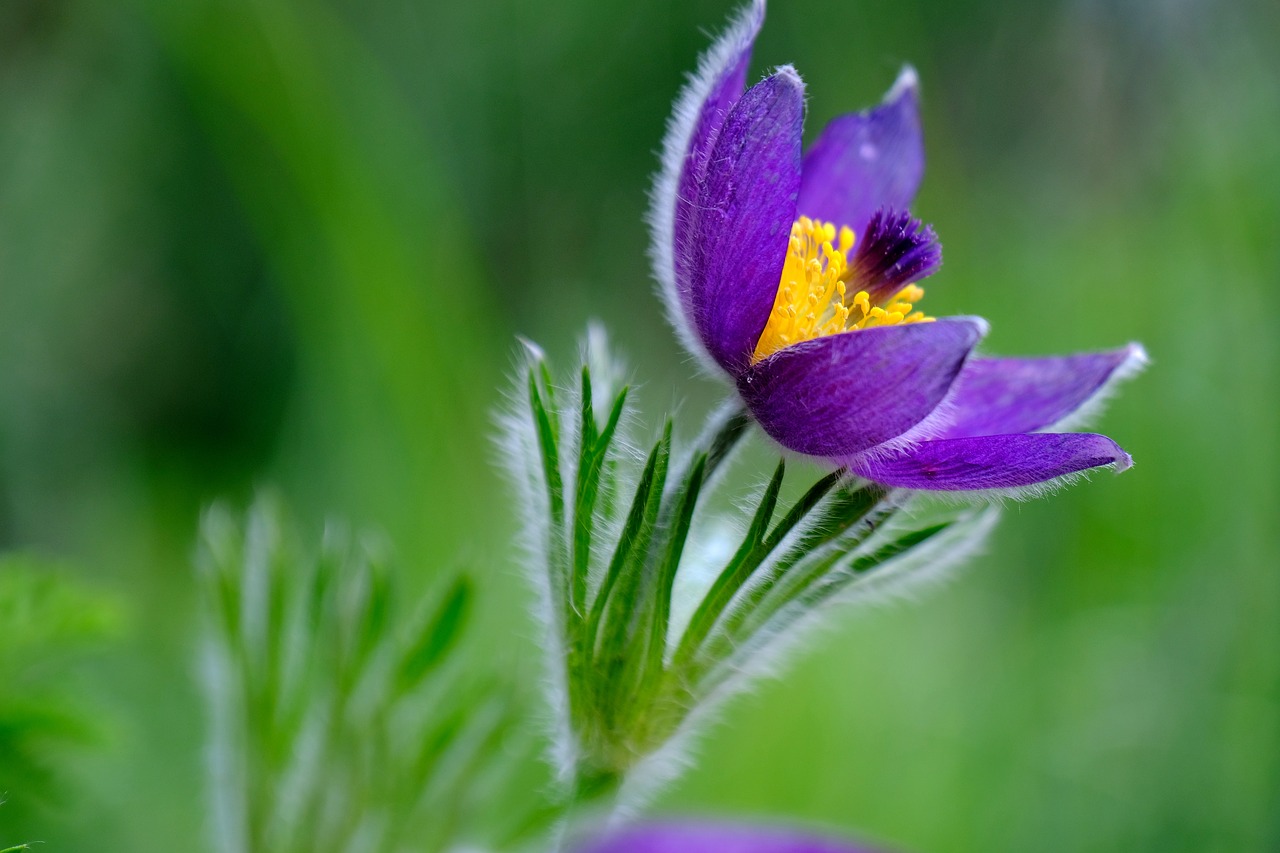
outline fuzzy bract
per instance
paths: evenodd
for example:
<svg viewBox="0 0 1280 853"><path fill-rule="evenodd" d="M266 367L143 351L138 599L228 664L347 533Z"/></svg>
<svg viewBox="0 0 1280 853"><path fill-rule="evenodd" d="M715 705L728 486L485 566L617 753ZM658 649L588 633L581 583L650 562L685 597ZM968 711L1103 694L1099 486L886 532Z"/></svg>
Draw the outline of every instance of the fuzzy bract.
<svg viewBox="0 0 1280 853"><path fill-rule="evenodd" d="M806 152L801 145L806 91L796 69L784 65L747 89L752 46L764 20L765 0L753 0L708 51L675 105L650 213L656 277L677 335L706 368L727 377L764 431L786 449L834 463L881 485L914 490L1017 493L1100 466L1122 471L1132 464L1129 455L1107 436L1048 432L1092 409L1114 382L1133 373L1146 362L1141 346L1054 358L978 358L972 354L989 327L978 317L930 317L915 307L925 293L917 284L940 267L941 249L934 231L907 212L922 179L924 163L917 74L906 68L878 107L833 118Z"/></svg>
<svg viewBox="0 0 1280 853"><path fill-rule="evenodd" d="M575 381L554 375L536 347L526 347L526 372L504 421L509 464L526 524L526 563L539 594L538 617L546 628L554 763L567 801L603 804L617 816L637 807L680 771L697 734L729 697L777 671L835 604L872 604L908 593L972 553L991 527L997 509L949 511L930 519L906 513L898 491L858 481L841 471L826 473L791 501L783 493L787 466L781 462L745 505L726 510L717 491L751 421L739 404L726 405L711 413L697 438L688 444L674 440L671 420L644 454L628 389L592 379L620 375L598 332L591 336Z"/></svg>

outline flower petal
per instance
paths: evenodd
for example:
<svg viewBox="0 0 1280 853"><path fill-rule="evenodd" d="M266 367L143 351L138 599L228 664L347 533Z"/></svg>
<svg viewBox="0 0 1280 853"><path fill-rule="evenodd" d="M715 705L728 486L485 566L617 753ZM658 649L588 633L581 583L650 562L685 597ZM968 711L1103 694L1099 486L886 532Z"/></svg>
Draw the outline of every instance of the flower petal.
<svg viewBox="0 0 1280 853"><path fill-rule="evenodd" d="M856 462L850 466L854 473L869 480L897 488L946 491L1015 490L1044 483L1096 467L1111 466L1118 472L1132 465L1131 457L1109 437L1093 434L1032 434L995 435L926 441L892 456L880 456Z"/></svg>
<svg viewBox="0 0 1280 853"><path fill-rule="evenodd" d="M647 825L624 831L587 847L585 853L869 853L868 849L835 839L773 827L721 824L690 824Z"/></svg>
<svg viewBox="0 0 1280 853"><path fill-rule="evenodd" d="M694 209L690 235L691 255L690 279L694 324L705 348L722 368L735 376L746 368L775 300L795 214L795 201L798 188L804 101L803 83L793 69L785 66L747 91L733 108L716 141Z"/></svg>
<svg viewBox="0 0 1280 853"><path fill-rule="evenodd" d="M880 105L868 111L840 116L830 121L805 156L798 209L802 215L853 228L859 238L873 213L881 206L907 210L915 196L923 176L924 150L918 106L918 81L914 70L908 67L901 74Z"/></svg>
<svg viewBox="0 0 1280 853"><path fill-rule="evenodd" d="M689 282L689 229L693 204L705 170L705 163L728 113L743 93L753 45L765 17L765 0L754 0L734 17L726 29L701 57L697 69L676 100L663 143L661 166L652 190L649 218L651 229L651 254L670 322L688 349L699 356L705 354L691 324L692 310Z"/></svg>
<svg viewBox="0 0 1280 853"><path fill-rule="evenodd" d="M976 358L969 361L956 383L953 420L944 433L945 438L954 438L1067 429L1066 420L1078 423L1097 409L1115 383L1136 374L1146 364L1146 354L1140 345L1132 344L1123 348L1106 352L1077 354L1063 357L1027 358Z"/></svg>
<svg viewBox="0 0 1280 853"><path fill-rule="evenodd" d="M936 322L869 328L810 340L784 348L751 368L737 383L741 395L764 430L784 447L803 454L843 460L890 441L918 435L942 402L972 349L986 332L986 323L976 318L946 318Z"/></svg>

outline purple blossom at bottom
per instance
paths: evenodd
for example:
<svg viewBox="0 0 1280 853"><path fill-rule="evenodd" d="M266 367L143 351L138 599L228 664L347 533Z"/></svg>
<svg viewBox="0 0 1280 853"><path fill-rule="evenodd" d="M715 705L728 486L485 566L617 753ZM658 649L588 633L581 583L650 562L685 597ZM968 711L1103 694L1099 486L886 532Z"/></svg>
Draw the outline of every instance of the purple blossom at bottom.
<svg viewBox="0 0 1280 853"><path fill-rule="evenodd" d="M626 830L586 846L579 853L875 853L872 849L832 838L776 827L721 823L671 823L649 825Z"/></svg>
<svg viewBox="0 0 1280 853"><path fill-rule="evenodd" d="M924 291L915 284L939 269L942 249L933 230L907 213L923 177L925 161L916 72L906 68L878 107L833 118L806 151L802 145L806 87L795 69L785 65L748 88L748 72L754 41L764 22L766 0L752 0L707 52L674 108L652 204L653 257L667 312L683 344L711 370L727 377L763 430L783 448L847 467L860 477L896 488L948 491L1020 490L1103 466L1122 471L1132 465L1128 453L1106 436L1067 434L1117 381L1138 372L1146 357L1138 344L1103 352L1040 358L984 358L973 354L989 327L980 317L928 317L913 306Z"/></svg>

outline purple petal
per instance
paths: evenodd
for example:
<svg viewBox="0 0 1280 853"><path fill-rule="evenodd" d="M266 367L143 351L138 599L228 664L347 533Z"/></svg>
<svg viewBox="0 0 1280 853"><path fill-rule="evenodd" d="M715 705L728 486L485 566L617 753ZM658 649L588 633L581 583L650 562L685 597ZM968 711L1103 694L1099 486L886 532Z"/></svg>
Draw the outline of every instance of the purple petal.
<svg viewBox="0 0 1280 853"><path fill-rule="evenodd" d="M784 447L803 454L842 460L894 439L918 432L944 399L972 349L985 333L987 324L977 318L948 318L934 322L870 328L819 338L786 347L754 366L737 381L740 394L764 430Z"/></svg>
<svg viewBox="0 0 1280 853"><path fill-rule="evenodd" d="M697 354L702 350L691 326L692 304L689 282L689 233L693 204L705 170L706 161L728 113L743 93L754 40L763 24L766 0L754 0L740 11L699 60L698 68L675 102L663 144L662 167L655 181L651 202L652 254L669 318L688 347Z"/></svg>
<svg viewBox="0 0 1280 853"><path fill-rule="evenodd" d="M798 210L803 215L853 228L859 237L876 209L883 207L906 209L911 205L923 177L924 151L918 107L917 79L914 70L907 68L900 75L880 106L864 112L837 117L828 124L805 156Z"/></svg>
<svg viewBox="0 0 1280 853"><path fill-rule="evenodd" d="M584 853L870 853L869 849L834 839L772 827L717 824L666 824L636 828L619 833L586 848Z"/></svg>
<svg viewBox="0 0 1280 853"><path fill-rule="evenodd" d="M678 281L683 270L687 275L688 245L693 206L704 177L707 161L726 118L743 93L754 40L763 22L764 4L760 2L750 7L747 25L737 41L719 59L725 63L716 76L697 114L681 168L675 200L676 208L674 227L675 259Z"/></svg>
<svg viewBox="0 0 1280 853"><path fill-rule="evenodd" d="M1099 466L1112 466L1120 472L1133 464L1129 455L1108 437L1094 434L1039 434L996 435L927 441L892 456L871 458L856 462L849 467L859 476L892 487L927 490L960 491L1025 488Z"/></svg>
<svg viewBox="0 0 1280 853"><path fill-rule="evenodd" d="M851 266L850 291L867 291L872 305L887 301L908 285L933 274L942 265L941 247L933 230L908 214L883 207L874 213L858 240Z"/></svg>
<svg viewBox="0 0 1280 853"><path fill-rule="evenodd" d="M953 420L943 435L951 438L1031 432L1049 429L1063 429L1064 420L1077 421L1105 396L1105 391L1117 381L1133 375L1146 363L1146 356L1141 346L1133 343L1127 347L1105 352L1041 358L974 358L967 363L956 384Z"/></svg>
<svg viewBox="0 0 1280 853"><path fill-rule="evenodd" d="M690 243L692 248L690 275L694 324L704 346L719 365L735 376L746 368L773 305L777 293L795 211L795 200L798 187L804 100L803 84L795 71L786 66L747 91L731 111L716 142L694 210Z"/></svg>

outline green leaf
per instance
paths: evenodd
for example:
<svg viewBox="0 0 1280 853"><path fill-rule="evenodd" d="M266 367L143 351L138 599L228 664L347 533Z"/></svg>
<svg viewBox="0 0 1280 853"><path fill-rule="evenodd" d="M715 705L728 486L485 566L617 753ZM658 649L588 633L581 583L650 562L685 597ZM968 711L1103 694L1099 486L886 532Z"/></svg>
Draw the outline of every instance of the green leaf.
<svg viewBox="0 0 1280 853"><path fill-rule="evenodd" d="M949 528L954 522L948 521L906 534L869 553L854 558L845 566L840 565L849 556L849 548L843 544L830 549L802 567L803 571L797 573L797 583L787 585L785 594L777 596L767 605L759 608L716 648L716 668L703 678L698 687L697 695L707 695L747 665L745 659L757 651L766 639L779 636L798 622L816 611L860 577L882 567Z"/></svg>
<svg viewBox="0 0 1280 853"><path fill-rule="evenodd" d="M701 461L703 468L702 480L704 484L712 482L720 468L728 459L745 434L752 421L748 412L736 400L723 404L709 416L708 421L690 453L673 479L677 483L687 483L693 467ZM670 515L677 507L677 500L666 500L659 526L666 527L672 523Z"/></svg>
<svg viewBox="0 0 1280 853"><path fill-rule="evenodd" d="M786 553L768 566L764 574L745 595L742 604L724 618L721 634L709 644L705 658L698 668L699 673L731 653L761 626L798 597L806 589L834 567L838 561L868 539L897 510L896 506L883 504L885 492L874 485L856 489L838 489L818 510L822 515ZM829 477L821 480L797 503L818 506L810 497L827 485ZM769 537L779 545L784 536Z"/></svg>
<svg viewBox="0 0 1280 853"><path fill-rule="evenodd" d="M543 483L548 499L549 523L545 531L547 548L545 569L550 587L550 598L554 621L563 626L570 618L566 611L571 581L565 525L565 491L560 465L560 452L558 430L558 410L554 408L554 390L545 363L539 362L539 370L529 369L528 392L542 463ZM537 376L540 371L543 380L540 388ZM549 405L544 405L544 392Z"/></svg>
<svg viewBox="0 0 1280 853"><path fill-rule="evenodd" d="M589 366L583 364L580 379L580 456L586 456L594 447L598 431L594 411L594 400Z"/></svg>
<svg viewBox="0 0 1280 853"><path fill-rule="evenodd" d="M541 386L546 405L546 409L551 412L558 412L559 408L555 398L555 388L549 368L545 360L538 360L538 373L541 379ZM558 421L552 420L552 438L559 443Z"/></svg>
<svg viewBox="0 0 1280 853"><path fill-rule="evenodd" d="M393 595L389 578L384 567L377 563L371 563L362 575L358 599L359 604L353 617L357 649L356 661L362 666L375 651L383 639L392 615Z"/></svg>
<svg viewBox="0 0 1280 853"><path fill-rule="evenodd" d="M765 544L766 550L771 551L778 546L800 521L808 517L809 513L814 510L828 493L846 474L845 469L837 469L817 481L792 507L787 514L771 531ZM811 546L823 534L812 531L798 545L796 550L801 550Z"/></svg>
<svg viewBox="0 0 1280 853"><path fill-rule="evenodd" d="M904 535L882 546L872 553L855 558L846 569L842 570L797 598L798 603L810 608L819 606L859 577L882 567L892 561L950 528L956 522L946 521Z"/></svg>
<svg viewBox="0 0 1280 853"><path fill-rule="evenodd" d="M763 577L749 591L738 609L726 619L725 629L732 632L738 622L751 616L801 561L810 560L824 547L834 543L832 554L838 557L856 547L876 530L897 508L882 506L885 493L877 487L871 486L855 489L839 489L823 503L823 499L844 473L837 471L821 479L799 500L786 519L778 525L769 537L770 550L778 546L803 518L822 504L821 515L786 553L769 566ZM784 605L788 599L784 594L775 607ZM878 506L881 510L872 515Z"/></svg>
<svg viewBox="0 0 1280 853"><path fill-rule="evenodd" d="M762 550L767 529L775 509L785 473L785 460L780 460L771 481L761 498L756 512L740 547L714 582L692 617L673 659L673 669L679 676L679 670L688 665L724 610L758 565L766 552Z"/></svg>
<svg viewBox="0 0 1280 853"><path fill-rule="evenodd" d="M555 418L550 414L556 410L543 404L543 389L549 402L553 400L552 385L548 378L540 389L535 372L531 370L529 376L529 387L530 401L543 460L543 471L553 523L558 527L564 524L564 490L559 461L558 430Z"/></svg>
<svg viewBox="0 0 1280 853"><path fill-rule="evenodd" d="M695 458L692 469L676 495L678 503L673 524L668 535L667 549L660 565L654 598L654 611L650 628L643 647L647 649L647 659L641 679L640 696L635 704L640 705L652 686L662 674L669 627L672 596L676 574L689 532L708 464L708 456L704 452Z"/></svg>
<svg viewBox="0 0 1280 853"><path fill-rule="evenodd" d="M661 499L663 484L669 459L671 426L668 421L663 436L652 449L636 487L626 524L618 538L612 558L591 608L585 628L584 644L588 655L594 655L597 636L609 601L619 580L633 562L633 555L647 547L647 538L652 528Z"/></svg>
<svg viewBox="0 0 1280 853"><path fill-rule="evenodd" d="M418 640L406 651L399 668L399 681L402 690L412 689L429 673L437 667L457 641L469 611L472 595L471 582L467 577L462 576L455 580L432 617L427 620L418 635Z"/></svg>
<svg viewBox="0 0 1280 853"><path fill-rule="evenodd" d="M584 367L582 377L581 438L574 512L572 571L569 606L570 633L575 634L587 607L587 590L590 568L593 531L596 524L595 509L600 490L601 474L625 405L628 390L624 387L616 396L606 426L597 435L589 371Z"/></svg>
<svg viewBox="0 0 1280 853"><path fill-rule="evenodd" d="M594 625L600 635L599 648L589 641L586 649L593 661L592 668L602 705L601 711L609 717L632 710L623 706L622 699L635 681L645 657L633 641L651 615L654 579L648 572L653 563L652 550L663 498L670 458L672 423L667 421L663 434L651 454L632 511L632 515L615 556L616 571L610 571L612 582L602 588L597 603L603 615ZM638 519L638 524L632 525L632 519Z"/></svg>
<svg viewBox="0 0 1280 853"><path fill-rule="evenodd" d="M370 850L451 848L488 824L491 815L473 818L463 802L497 802L495 787L505 785L512 752L498 745L489 708L508 706L472 666L456 666L473 597L471 581L461 575L409 626L398 623L395 587L363 539L335 533L312 558L278 516L279 508L263 502L250 511L252 547L213 547L226 532L207 528L201 562L215 568L203 573L201 606L212 611L225 606L219 588L270 589L271 600L241 595L237 625L278 622L277 629L226 634L226 620L205 619L210 663L205 693L213 726L209 750L223 770L210 782L219 800L232 805L218 829L230 843L251 853L328 853L376 842ZM257 661L266 658L270 677L262 681Z"/></svg>
<svg viewBox="0 0 1280 853"><path fill-rule="evenodd" d="M752 422L749 412L735 401L718 423L713 422L714 434L706 450L707 459L705 476L708 480L719 468L739 442Z"/></svg>
<svg viewBox="0 0 1280 853"><path fill-rule="evenodd" d="M126 623L126 610L119 601L79 579L70 567L25 554L0 555L0 780L19 781L13 790L0 786L0 804L9 792L18 800L13 806L20 811L44 801L74 796L73 777L63 774L64 763L100 741L104 727L103 712L91 698L67 688L94 654L116 643Z"/></svg>

